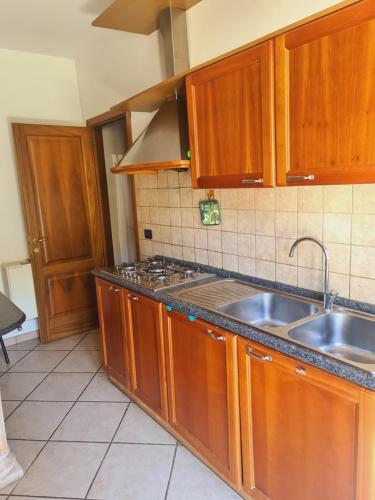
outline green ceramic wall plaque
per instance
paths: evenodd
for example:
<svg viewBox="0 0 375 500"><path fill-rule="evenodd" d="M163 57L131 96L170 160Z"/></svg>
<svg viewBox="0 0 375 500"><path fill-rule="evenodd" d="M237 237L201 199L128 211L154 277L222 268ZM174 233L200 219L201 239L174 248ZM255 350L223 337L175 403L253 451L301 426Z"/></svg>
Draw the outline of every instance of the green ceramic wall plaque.
<svg viewBox="0 0 375 500"><path fill-rule="evenodd" d="M199 203L201 221L203 225L217 225L221 222L219 201L213 199L209 199Z"/></svg>

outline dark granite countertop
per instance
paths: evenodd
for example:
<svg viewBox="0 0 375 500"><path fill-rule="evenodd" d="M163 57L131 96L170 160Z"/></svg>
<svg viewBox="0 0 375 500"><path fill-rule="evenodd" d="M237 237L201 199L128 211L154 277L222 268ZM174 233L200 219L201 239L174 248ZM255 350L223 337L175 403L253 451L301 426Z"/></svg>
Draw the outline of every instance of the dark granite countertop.
<svg viewBox="0 0 375 500"><path fill-rule="evenodd" d="M0 334L1 336L17 328L24 322L26 318L24 313L7 298L4 294L0 292Z"/></svg>
<svg viewBox="0 0 375 500"><path fill-rule="evenodd" d="M98 277L130 290L144 295L169 306L178 311L188 315L192 315L245 338L252 340L280 352L324 370L368 389L375 390L375 373L360 368L336 359L292 341L277 336L196 305L188 303L170 294L179 288L176 287L155 292L137 283L128 282L100 270L94 270L93 274ZM320 300L322 294L282 284L221 270L207 266L199 266L202 271L215 273L220 278L235 278L256 285L291 293L315 300ZM345 299L340 297L337 302L339 306L351 308L359 312L375 313L375 306L364 304ZM172 259L165 259L180 264L190 265L193 263L186 263ZM202 284L202 281L196 284Z"/></svg>

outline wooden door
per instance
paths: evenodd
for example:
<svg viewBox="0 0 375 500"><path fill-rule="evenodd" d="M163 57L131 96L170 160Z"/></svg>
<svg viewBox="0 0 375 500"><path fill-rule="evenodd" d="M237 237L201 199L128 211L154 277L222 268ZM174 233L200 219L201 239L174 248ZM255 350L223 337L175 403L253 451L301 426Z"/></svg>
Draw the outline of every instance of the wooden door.
<svg viewBox="0 0 375 500"><path fill-rule="evenodd" d="M162 304L141 295L131 292L127 292L127 299L129 334L129 340L131 375L131 388L134 395L138 398L154 412L166 420L168 415L167 402L164 347L161 310Z"/></svg>
<svg viewBox="0 0 375 500"><path fill-rule="evenodd" d="M359 387L311 366L299 362L272 350L241 339L238 343L244 490L255 499L291 500L373 500L374 437L374 394L367 393Z"/></svg>
<svg viewBox="0 0 375 500"><path fill-rule="evenodd" d="M120 385L126 389L130 387L129 378L129 362L127 336L126 306L125 303L127 290L118 287L104 280L96 278L96 287L102 347L104 366L109 376L116 380Z"/></svg>
<svg viewBox="0 0 375 500"><path fill-rule="evenodd" d="M220 187L255 187L272 186L274 182L274 137L273 84L273 39L188 75L186 79L193 188Z"/></svg>
<svg viewBox="0 0 375 500"><path fill-rule="evenodd" d="M166 312L167 353L167 374L169 397L169 416L170 424L191 446L221 474L237 487L240 485L241 469L240 462L238 396L236 352L236 337L224 331L199 320L192 322L184 315L174 312Z"/></svg>
<svg viewBox="0 0 375 500"><path fill-rule="evenodd" d="M40 332L42 341L50 341L92 328L97 326L97 318L94 280L90 273L93 268L104 265L103 227L98 199L98 189L91 134L88 128L13 124L18 163L19 178L26 224L27 235L32 264L36 294Z"/></svg>
<svg viewBox="0 0 375 500"><path fill-rule="evenodd" d="M375 71L375 1L365 0L279 36L275 41L275 56L277 156L277 185L366 183L375 181L375 87L373 83Z"/></svg>

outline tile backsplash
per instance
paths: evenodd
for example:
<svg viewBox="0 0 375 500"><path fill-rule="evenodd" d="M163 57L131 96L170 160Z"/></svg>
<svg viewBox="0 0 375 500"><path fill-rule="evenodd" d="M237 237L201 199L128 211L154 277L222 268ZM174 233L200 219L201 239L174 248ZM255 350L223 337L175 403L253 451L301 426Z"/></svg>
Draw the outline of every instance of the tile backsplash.
<svg viewBox="0 0 375 500"><path fill-rule="evenodd" d="M315 244L307 242L300 245L292 259L288 255L290 246L297 237L312 236L322 240L328 248L330 256L330 287L338 291L340 296L375 304L375 184L369 185L316 186L257 189L228 189L214 190L215 198L220 201L222 222L217 226L205 226L201 224L198 205L200 201L206 199L206 190L191 188L190 172L179 172L169 171L151 175L136 175L136 199L141 258L158 254L195 262L314 290L321 290L323 262L322 252ZM144 240L144 229L152 229L153 240Z"/></svg>

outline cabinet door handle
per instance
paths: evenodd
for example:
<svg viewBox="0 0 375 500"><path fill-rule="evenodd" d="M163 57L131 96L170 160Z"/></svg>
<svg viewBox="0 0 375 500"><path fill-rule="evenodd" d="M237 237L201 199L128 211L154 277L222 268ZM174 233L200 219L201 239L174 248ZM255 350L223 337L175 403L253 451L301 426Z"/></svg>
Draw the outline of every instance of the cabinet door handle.
<svg viewBox="0 0 375 500"><path fill-rule="evenodd" d="M109 290L117 293L118 291L119 293L119 289L112 286L110 286Z"/></svg>
<svg viewBox="0 0 375 500"><path fill-rule="evenodd" d="M306 369L302 366L297 366L295 370L296 373L300 375L306 375Z"/></svg>
<svg viewBox="0 0 375 500"><path fill-rule="evenodd" d="M263 178L253 179L248 179L244 178L246 179L241 179L241 184L260 184L264 182L264 180Z"/></svg>
<svg viewBox="0 0 375 500"><path fill-rule="evenodd" d="M130 294L127 295L127 296L129 300L131 300L137 302L139 301L139 298L135 296L133 296Z"/></svg>
<svg viewBox="0 0 375 500"><path fill-rule="evenodd" d="M311 174L310 175L304 176L287 176L286 179L289 182L291 182L296 181L294 182L303 181L312 181L315 179L315 175Z"/></svg>
<svg viewBox="0 0 375 500"><path fill-rule="evenodd" d="M226 340L225 336L221 335L215 335L211 329L206 329L205 332L206 335L211 338L215 340L221 341L225 341Z"/></svg>
<svg viewBox="0 0 375 500"><path fill-rule="evenodd" d="M246 349L246 354L247 354L257 359L264 361L272 361L272 356L268 355L262 355L255 353L251 347L247 346Z"/></svg>

